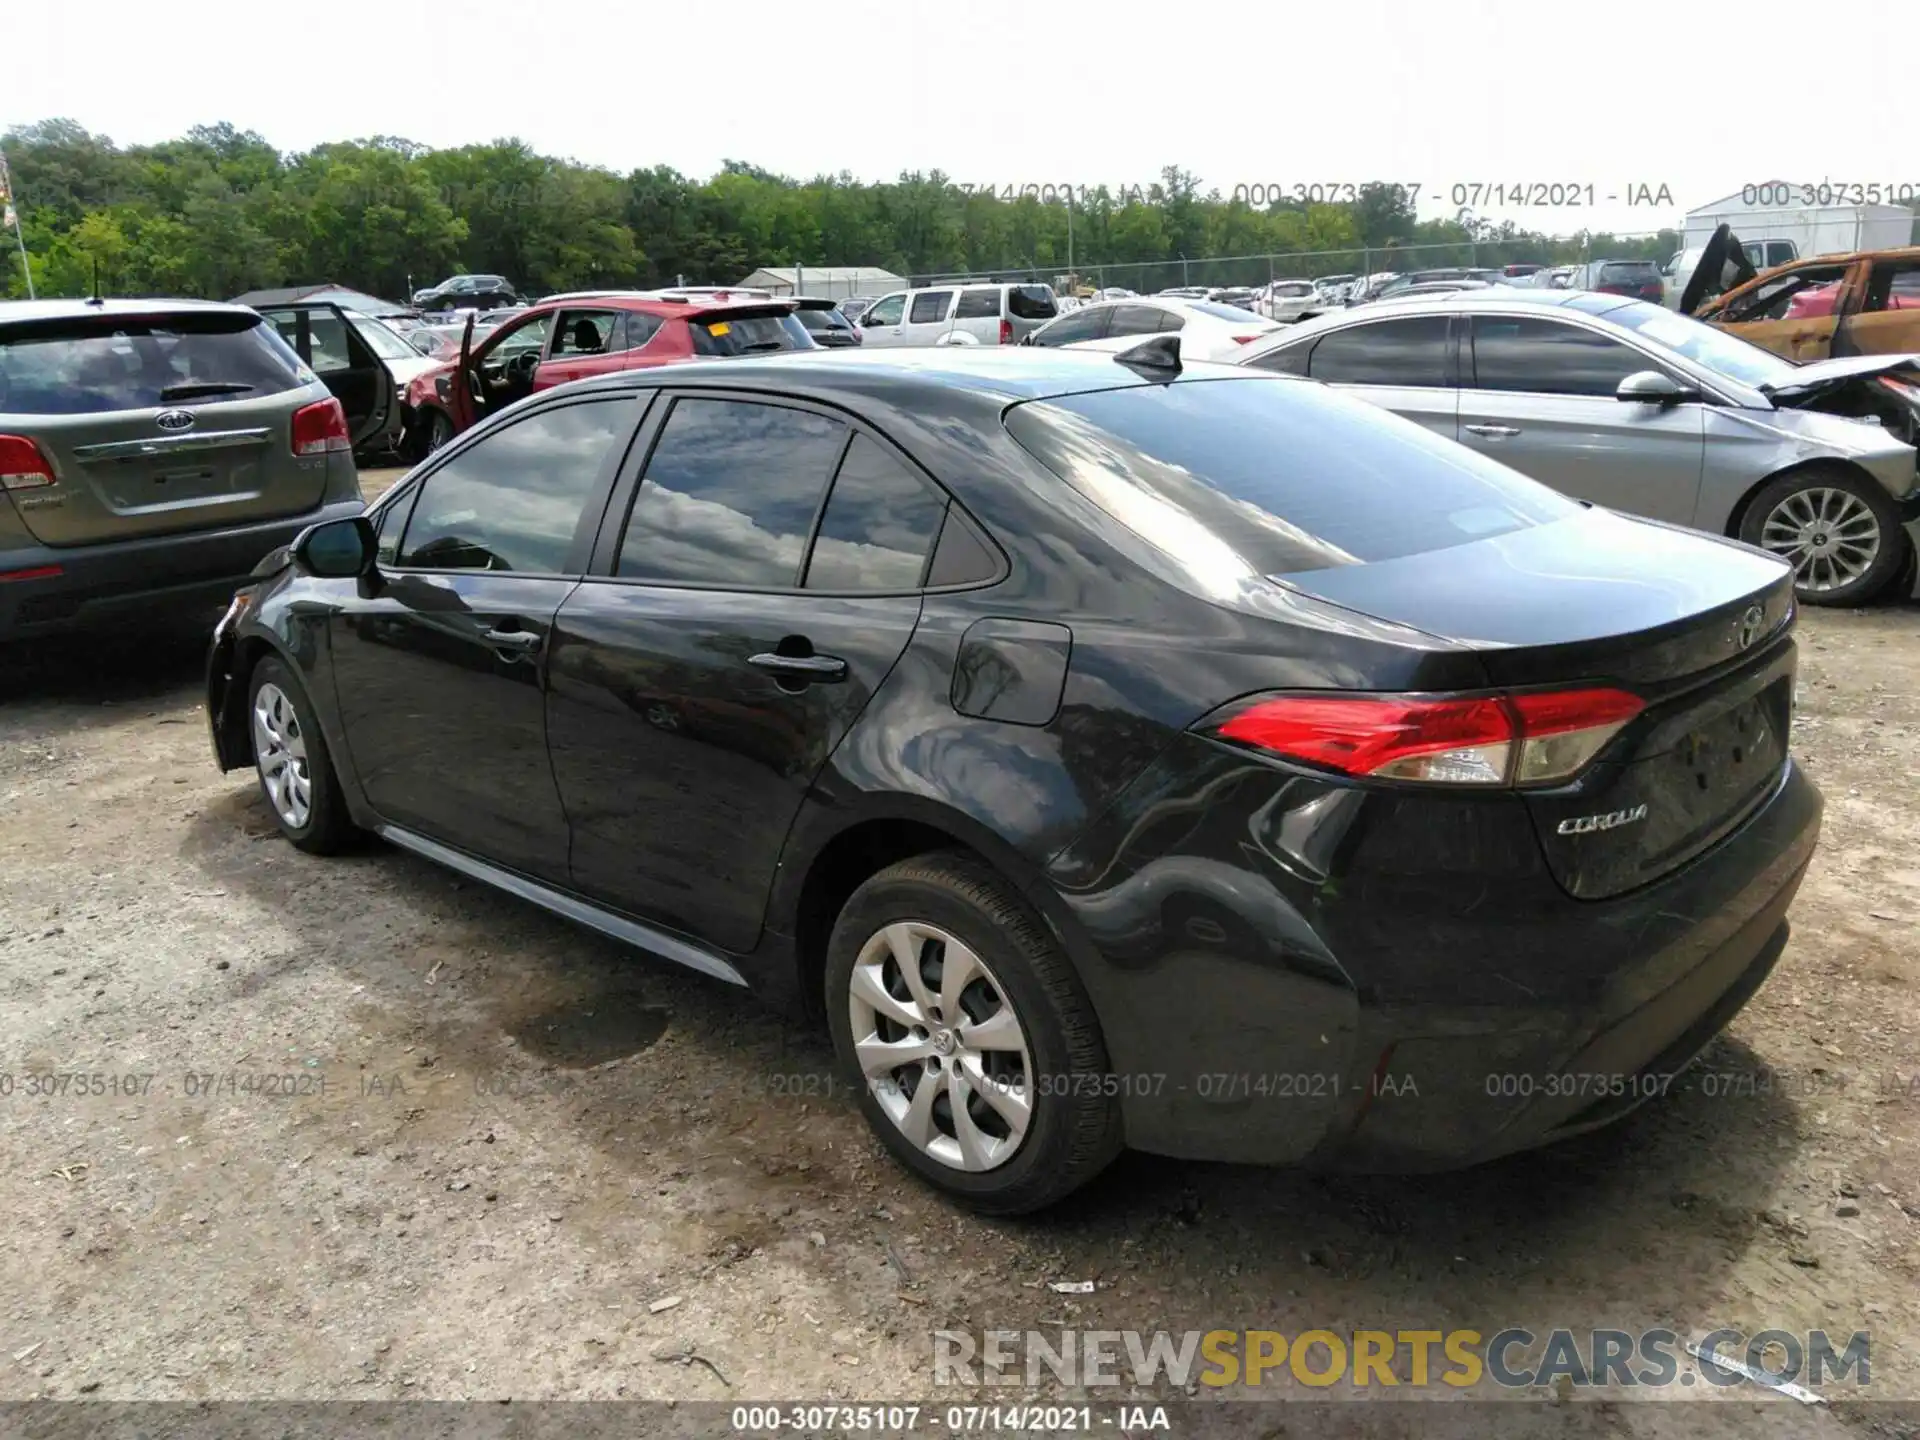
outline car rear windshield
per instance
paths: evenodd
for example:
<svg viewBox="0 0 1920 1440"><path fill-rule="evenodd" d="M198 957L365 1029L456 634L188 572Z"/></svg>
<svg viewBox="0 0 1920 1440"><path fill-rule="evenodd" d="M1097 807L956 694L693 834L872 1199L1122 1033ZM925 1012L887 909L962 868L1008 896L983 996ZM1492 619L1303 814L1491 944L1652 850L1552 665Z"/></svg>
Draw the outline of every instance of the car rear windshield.
<svg viewBox="0 0 1920 1440"><path fill-rule="evenodd" d="M821 309L807 308L796 312L801 324L811 332L847 331L853 329L853 323L837 309Z"/></svg>
<svg viewBox="0 0 1920 1440"><path fill-rule="evenodd" d="M806 326L791 313L780 315L762 315L742 317L716 316L689 321L694 353L701 356L731 357L749 354L811 349L815 347Z"/></svg>
<svg viewBox="0 0 1920 1440"><path fill-rule="evenodd" d="M291 348L257 316L215 313L140 317L91 315L0 330L0 413L51 415L101 413L257 398L298 388L312 380Z"/></svg>
<svg viewBox="0 0 1920 1440"><path fill-rule="evenodd" d="M1629 262L1607 262L1600 267L1599 278L1601 283L1650 280L1659 278L1659 268L1651 261L1633 261Z"/></svg>
<svg viewBox="0 0 1920 1440"><path fill-rule="evenodd" d="M1200 564L1223 543L1258 573L1277 576L1421 553L1495 536L1578 514L1578 505L1508 468L1375 407L1314 384L1275 375L1113 389L1018 405L1004 421L1014 438L1043 464L1144 538Z"/></svg>
<svg viewBox="0 0 1920 1440"><path fill-rule="evenodd" d="M1020 285L1010 287L1008 293L1008 313L1014 318L1026 320L1042 320L1051 319L1059 313L1054 293L1045 285Z"/></svg>

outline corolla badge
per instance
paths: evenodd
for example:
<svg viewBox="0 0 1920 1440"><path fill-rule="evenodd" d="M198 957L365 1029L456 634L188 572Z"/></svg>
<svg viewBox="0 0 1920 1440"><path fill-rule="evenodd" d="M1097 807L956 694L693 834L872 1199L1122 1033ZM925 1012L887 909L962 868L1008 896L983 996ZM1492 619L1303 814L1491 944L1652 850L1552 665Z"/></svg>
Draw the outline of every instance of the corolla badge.
<svg viewBox="0 0 1920 1440"><path fill-rule="evenodd" d="M1609 830L1644 820L1648 814L1648 805L1644 803L1632 808L1562 820L1557 827L1557 834L1566 835L1584 834Z"/></svg>
<svg viewBox="0 0 1920 1440"><path fill-rule="evenodd" d="M175 409L162 412L156 417L155 424L164 431L175 432L187 430L195 424L195 417L188 411Z"/></svg>

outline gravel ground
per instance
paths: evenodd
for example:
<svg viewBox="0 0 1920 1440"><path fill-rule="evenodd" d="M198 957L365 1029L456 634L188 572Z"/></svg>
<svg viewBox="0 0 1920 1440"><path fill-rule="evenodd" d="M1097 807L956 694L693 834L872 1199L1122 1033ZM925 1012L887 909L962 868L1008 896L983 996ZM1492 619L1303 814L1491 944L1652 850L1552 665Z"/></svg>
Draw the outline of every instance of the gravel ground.
<svg viewBox="0 0 1920 1440"><path fill-rule="evenodd" d="M162 643L76 642L0 653L0 1072L153 1076L144 1092L0 1097L0 1399L897 1398L930 1395L933 1328L1614 1328L1871 1329L1877 1397L1920 1398L1920 1064L1915 923L1920 914L1920 608L1804 614L1798 749L1829 799L1824 844L1796 905L1794 939L1774 978L1673 1094L1606 1133L1461 1175L1417 1180L1337 1179L1131 1157L1057 1213L1012 1223L956 1212L893 1168L849 1104L818 1092L828 1048L716 984L636 954L391 848L321 861L280 842L250 776L214 771L200 704L201 634ZM1826 1411L1769 1405L1767 1424L1886 1435L1886 1412L1848 1400ZM1675 1434L1675 1406L1576 1406L1599 1434ZM1061 1279L1098 1281L1093 1295L1054 1294ZM1772 1085L1708 1079L1761 1072Z"/></svg>

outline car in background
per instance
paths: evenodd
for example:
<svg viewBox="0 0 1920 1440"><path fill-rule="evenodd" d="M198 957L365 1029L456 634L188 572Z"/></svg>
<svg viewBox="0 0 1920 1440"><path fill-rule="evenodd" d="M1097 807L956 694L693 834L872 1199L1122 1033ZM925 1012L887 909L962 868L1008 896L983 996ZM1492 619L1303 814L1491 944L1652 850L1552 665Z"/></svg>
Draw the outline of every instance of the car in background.
<svg viewBox="0 0 1920 1440"><path fill-rule="evenodd" d="M250 771L282 837L320 855L375 837L824 1026L868 1126L903 1168L957 1203L1000 1215L1036 1210L1093 1179L1127 1146L1194 1159L1423 1171L1473 1164L1616 1121L1690 1064L1766 980L1788 941L1786 913L1818 845L1820 794L1790 754L1796 619L1787 566L1751 549L1574 503L1500 465L1323 386L1223 367L1173 370L1156 360L1027 350L807 355L608 376L535 398L419 466L366 516L314 529L252 587L213 640L204 697L218 769ZM1220 1103L1220 1075L1329 1076L1276 1104ZM1595 1096L1554 1083L1571 1074L1659 1078ZM1514 1077L1521 1098L1488 1093L1489 1064ZM744 1072L758 1047L744 1028L730 1043Z"/></svg>
<svg viewBox="0 0 1920 1440"><path fill-rule="evenodd" d="M1315 282L1305 279L1279 279L1271 282L1259 292L1255 308L1257 313L1271 320L1283 323L1291 323L1328 307L1323 291Z"/></svg>
<svg viewBox="0 0 1920 1440"><path fill-rule="evenodd" d="M838 302L839 308L846 317L857 324L865 311L872 305L877 296L848 297Z"/></svg>
<svg viewBox="0 0 1920 1440"><path fill-rule="evenodd" d="M1920 246L1801 259L1746 279L1714 298L1697 300L1689 313L1796 363L1843 357L1920 353Z"/></svg>
<svg viewBox="0 0 1920 1440"><path fill-rule="evenodd" d="M1522 281L1527 280L1547 267L1543 264L1530 262L1518 262L1505 265L1500 272L1509 280Z"/></svg>
<svg viewBox="0 0 1920 1440"><path fill-rule="evenodd" d="M1209 291L1207 298L1214 303L1226 305L1256 313L1256 292L1250 288L1240 287L1224 287Z"/></svg>
<svg viewBox="0 0 1920 1440"><path fill-rule="evenodd" d="M259 560L315 523L356 515L363 509L352 451L356 435L340 402L256 311L235 305L158 299L17 301L0 304L0 639L21 639L100 625L133 625L225 605ZM394 399L392 381L383 377L369 383L369 410L356 418L368 434L378 429Z"/></svg>
<svg viewBox="0 0 1920 1440"><path fill-rule="evenodd" d="M1108 300L1127 299L1134 298L1138 292L1124 287L1111 286L1096 289L1089 299L1089 303Z"/></svg>
<svg viewBox="0 0 1920 1440"><path fill-rule="evenodd" d="M1504 278L1498 270L1472 267L1440 267L1398 274L1370 290L1370 299L1390 298L1405 291L1412 286L1454 281L1472 281L1485 284L1502 283Z"/></svg>
<svg viewBox="0 0 1920 1440"><path fill-rule="evenodd" d="M1567 288L1624 296L1660 305L1664 295L1664 284L1657 265L1649 260L1604 259L1591 261L1575 267L1569 279Z"/></svg>
<svg viewBox="0 0 1920 1440"><path fill-rule="evenodd" d="M433 368L436 360L422 353L416 344L374 316L325 303L300 302L258 308L280 336L340 400L355 429L355 453L364 459L390 454L405 456L413 453L415 414L407 395L413 381ZM382 427L366 434L356 418L374 407L367 387L378 383L382 373L393 396Z"/></svg>
<svg viewBox="0 0 1920 1440"><path fill-rule="evenodd" d="M1181 286L1166 288L1156 292L1157 298L1178 299L1192 299L1203 300L1208 298L1211 293L1210 287L1202 286Z"/></svg>
<svg viewBox="0 0 1920 1440"><path fill-rule="evenodd" d="M1868 357L1798 366L1715 327L1640 300L1586 291L1500 287L1470 294L1378 302L1362 311L1309 322L1241 355L1241 363L1323 381L1386 408L1579 500L1744 541L1792 563L1799 598L1819 605L1857 605L1877 597L1908 572L1920 534L1920 358Z"/></svg>
<svg viewBox="0 0 1920 1440"><path fill-rule="evenodd" d="M1352 286L1358 277L1349 273L1316 277L1312 282L1319 295L1323 308L1330 308L1345 304Z"/></svg>
<svg viewBox="0 0 1920 1440"><path fill-rule="evenodd" d="M859 319L867 348L881 348L932 345L1014 345L1061 313L1056 296L1048 285L1036 282L955 283L896 292L879 298Z"/></svg>
<svg viewBox="0 0 1920 1440"><path fill-rule="evenodd" d="M574 299L540 302L478 342L469 335L452 361L437 364L410 384L408 398L416 413L415 455L433 454L459 434L530 395L573 381L630 369L644 369L701 359L820 349L796 314L793 299L747 299L733 292L723 299L704 292L599 292Z"/></svg>
<svg viewBox="0 0 1920 1440"><path fill-rule="evenodd" d="M863 344L863 332L838 306L834 300L812 297L796 297L796 317L811 335L816 345L825 348L848 348Z"/></svg>
<svg viewBox="0 0 1920 1440"><path fill-rule="evenodd" d="M1460 278L1454 279L1421 282L1406 286L1391 292L1389 297L1396 300L1483 290L1494 288L1491 282L1475 279Z"/></svg>
<svg viewBox="0 0 1920 1440"><path fill-rule="evenodd" d="M1180 355L1188 361L1220 360L1283 328L1279 323L1234 307L1181 297L1147 296L1121 301L1095 303L1038 330L1022 343L1040 347L1094 346L1110 350L1125 348L1130 340L1161 334L1178 334Z"/></svg>
<svg viewBox="0 0 1920 1440"><path fill-rule="evenodd" d="M462 308L483 309L515 306L521 304L521 298L505 278L497 275L475 274L454 275L432 287L415 292L411 299L414 307L424 312L453 310Z"/></svg>

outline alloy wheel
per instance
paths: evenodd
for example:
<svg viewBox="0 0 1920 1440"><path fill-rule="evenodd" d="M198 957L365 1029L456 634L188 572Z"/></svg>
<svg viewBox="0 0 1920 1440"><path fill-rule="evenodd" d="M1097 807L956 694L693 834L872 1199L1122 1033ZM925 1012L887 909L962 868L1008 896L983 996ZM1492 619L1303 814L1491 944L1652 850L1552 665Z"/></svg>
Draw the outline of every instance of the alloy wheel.
<svg viewBox="0 0 1920 1440"><path fill-rule="evenodd" d="M305 827L312 813L312 782L305 739L296 709L287 694L274 683L262 683L255 697L252 721L255 754L263 786L279 818L293 830Z"/></svg>
<svg viewBox="0 0 1920 1440"><path fill-rule="evenodd" d="M867 940L853 966L847 999L857 1062L880 1107L914 1146L941 1164L964 1171L989 1171L1011 1160L1029 1129L1035 1101L1030 1051L1025 1031L1004 987L979 955L962 940L930 924L910 920L887 925Z"/></svg>
<svg viewBox="0 0 1920 1440"><path fill-rule="evenodd" d="M1780 500L1765 518L1760 537L1762 546L1794 565L1796 588L1817 593L1835 590L1859 580L1875 564L1882 542L1881 527L1871 508L1860 498L1844 490L1830 487L1813 487L1792 492Z"/></svg>

